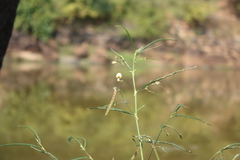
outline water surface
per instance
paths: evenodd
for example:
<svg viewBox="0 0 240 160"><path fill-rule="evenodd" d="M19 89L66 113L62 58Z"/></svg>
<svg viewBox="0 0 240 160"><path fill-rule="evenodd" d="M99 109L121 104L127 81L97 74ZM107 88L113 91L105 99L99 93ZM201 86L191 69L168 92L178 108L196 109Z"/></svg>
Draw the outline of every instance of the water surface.
<svg viewBox="0 0 240 160"><path fill-rule="evenodd" d="M104 116L104 110L86 110L90 107L104 106L110 102L114 87L119 86L115 77L116 73L123 72L123 82L120 87L125 101L129 102L129 107L133 107L131 76L128 71L119 66L109 66L97 65L77 66L66 64L21 64L7 65L2 71L0 89L0 144L13 143L29 143L36 144L34 134L26 128L19 128L18 125L28 125L35 129L39 135L45 148L59 159L71 159L85 155L74 141L69 147L67 137L83 137L88 141L87 150L94 159L129 159L137 149L132 139L132 135L137 135L133 117L119 112L110 112L108 116ZM240 111L240 72L229 70L206 70L196 69L175 75L161 81L160 86L151 86L150 89L159 95L145 91L139 92L139 106L146 105L139 113L141 133L155 138L160 130L160 126L164 124L174 110L177 104L183 104L189 108L182 108L178 113L199 118L211 124L212 126L187 118L176 118L171 120L169 124L175 127L184 138L180 139L177 133L169 127L162 134L159 140L173 142L199 155L190 154L168 145L161 145L157 149L161 159L190 159L199 160L208 159L221 148L231 143L240 143L240 137ZM30 148L17 146L0 148L0 160L7 160L12 159L21 160L33 159L35 160L50 159L49 157ZM142 65L137 72L137 86L141 86L155 79L183 68L177 67L151 66ZM225 159L231 159L240 150L232 150L224 155L230 155ZM146 158L152 145L145 144ZM121 103L116 107L127 110L125 104ZM117 92L116 101L122 102L121 96ZM160 148L163 147L167 153ZM152 159L156 159L153 154Z"/></svg>

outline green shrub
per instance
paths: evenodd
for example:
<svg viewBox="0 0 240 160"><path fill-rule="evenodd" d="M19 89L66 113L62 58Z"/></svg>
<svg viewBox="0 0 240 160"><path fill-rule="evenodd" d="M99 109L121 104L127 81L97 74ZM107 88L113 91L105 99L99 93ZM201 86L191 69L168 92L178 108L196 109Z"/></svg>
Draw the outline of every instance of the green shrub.
<svg viewBox="0 0 240 160"><path fill-rule="evenodd" d="M62 18L64 18L71 21L78 18L83 19L89 18L93 19L102 18L109 17L107 16L111 15L112 9L112 4L108 1L110 0L100 0L102 1L94 0L65 0L65 4L64 5L61 9Z"/></svg>
<svg viewBox="0 0 240 160"><path fill-rule="evenodd" d="M33 0L35 1L29 0L24 0L20 2L17 12L17 15L15 23L15 28L31 34L37 38L41 39L46 40L51 37L52 34L56 26L56 22L55 20L60 17L58 17L58 9L55 4L55 1L49 0Z"/></svg>

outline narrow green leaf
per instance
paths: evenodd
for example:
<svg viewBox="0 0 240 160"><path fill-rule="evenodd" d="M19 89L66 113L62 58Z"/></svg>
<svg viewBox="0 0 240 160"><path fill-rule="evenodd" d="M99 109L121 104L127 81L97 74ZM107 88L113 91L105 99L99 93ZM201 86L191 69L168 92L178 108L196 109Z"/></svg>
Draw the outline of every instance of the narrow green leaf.
<svg viewBox="0 0 240 160"><path fill-rule="evenodd" d="M44 150L35 148L36 147L31 146L31 148L37 151L42 153L46 153Z"/></svg>
<svg viewBox="0 0 240 160"><path fill-rule="evenodd" d="M168 40L177 41L173 39L157 39L153 41L145 46L140 48L139 50L138 48L138 54L142 52L147 49L147 48L155 43L160 41L164 41Z"/></svg>
<svg viewBox="0 0 240 160"><path fill-rule="evenodd" d="M167 144L175 147L180 149L189 153L196 154L191 151L184 148L183 147L171 142L163 141L157 141L157 143Z"/></svg>
<svg viewBox="0 0 240 160"><path fill-rule="evenodd" d="M227 145L227 147L232 146L240 146L240 143L234 143Z"/></svg>
<svg viewBox="0 0 240 160"><path fill-rule="evenodd" d="M240 147L240 146L235 146L231 147L223 148L222 151L229 149L239 149Z"/></svg>
<svg viewBox="0 0 240 160"><path fill-rule="evenodd" d="M138 108L137 112L141 110L141 109L145 107L145 105L142 105L142 106Z"/></svg>
<svg viewBox="0 0 240 160"><path fill-rule="evenodd" d="M117 55L121 60L122 58L123 63L119 62L121 61L115 61L124 65L130 70L131 70L131 68L125 60L124 57L112 49L110 50Z"/></svg>
<svg viewBox="0 0 240 160"><path fill-rule="evenodd" d="M70 159L73 160L86 159L91 159L88 157L77 157L79 158Z"/></svg>
<svg viewBox="0 0 240 160"><path fill-rule="evenodd" d="M223 152L224 150L231 149L239 149L240 147L240 145L239 147L240 143L234 143L230 144L216 152L210 159L211 160L218 154ZM236 156L237 156L237 155L236 154ZM234 158L235 158L235 157L234 156Z"/></svg>
<svg viewBox="0 0 240 160"><path fill-rule="evenodd" d="M174 111L175 112L177 113L178 111L181 107L187 108L189 107L185 107L187 106L181 104L177 104L177 105Z"/></svg>
<svg viewBox="0 0 240 160"><path fill-rule="evenodd" d="M69 137L68 140L69 143L68 143L70 146L71 141L75 140L80 146L82 143L77 139L81 139L83 141L83 147L86 148L87 143L85 139L86 138L80 137L76 138L72 137Z"/></svg>
<svg viewBox="0 0 240 160"><path fill-rule="evenodd" d="M148 89L147 87L146 89L147 91L158 96L159 96L161 95L157 93Z"/></svg>
<svg viewBox="0 0 240 160"><path fill-rule="evenodd" d="M76 140L81 139L83 142L83 147L86 148L87 144L87 143L86 139L82 137L79 137L75 139L78 139Z"/></svg>
<svg viewBox="0 0 240 160"><path fill-rule="evenodd" d="M135 48L135 46L132 38L130 34L126 28L121 25L116 25L116 27L119 27L124 29L130 41L133 48L134 50Z"/></svg>
<svg viewBox="0 0 240 160"><path fill-rule="evenodd" d="M139 142L137 142L133 137L132 139L134 142L136 146L140 146Z"/></svg>
<svg viewBox="0 0 240 160"><path fill-rule="evenodd" d="M36 138L37 138L37 142L40 143L41 143L41 140L37 133L34 129L29 126L23 125L18 125L18 127L24 127L29 129L34 133Z"/></svg>
<svg viewBox="0 0 240 160"><path fill-rule="evenodd" d="M133 115L132 113L128 112L118 108L112 107L109 109L112 111L116 111L121 112L126 114ZM106 110L108 106L109 105L106 105L102 107L98 107L88 108L88 110L95 109L99 109Z"/></svg>
<svg viewBox="0 0 240 160"><path fill-rule="evenodd" d="M164 76L155 80L154 80L147 84L139 88L139 90L141 90L146 89L146 88L154 83L166 78L178 73L192 69L195 69L197 67L195 66L196 67L187 68L177 71L174 72Z"/></svg>
<svg viewBox="0 0 240 160"><path fill-rule="evenodd" d="M170 125L163 125L159 127L163 128L168 127L169 127L173 129L179 136L182 140L182 136L178 130L174 127Z"/></svg>
<svg viewBox="0 0 240 160"><path fill-rule="evenodd" d="M236 154L238 155L234 155L236 156L232 159L235 160L236 160L236 158L240 156L240 154Z"/></svg>
<svg viewBox="0 0 240 160"><path fill-rule="evenodd" d="M198 118L190 116L182 115L174 115L174 117L183 117L192 119L197 120L210 126L212 125Z"/></svg>
<svg viewBox="0 0 240 160"><path fill-rule="evenodd" d="M9 143L11 144L6 144L0 145L0 147L11 146L28 146L40 149L42 149L40 146L32 144L24 143Z"/></svg>

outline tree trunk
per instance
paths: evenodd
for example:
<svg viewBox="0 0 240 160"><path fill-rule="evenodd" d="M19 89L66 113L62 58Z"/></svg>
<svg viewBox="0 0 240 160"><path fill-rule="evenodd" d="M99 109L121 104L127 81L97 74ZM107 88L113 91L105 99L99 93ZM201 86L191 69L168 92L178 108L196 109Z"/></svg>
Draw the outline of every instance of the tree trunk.
<svg viewBox="0 0 240 160"><path fill-rule="evenodd" d="M14 21L16 14L17 7L19 2L19 0L0 0L0 70L1 70L3 59L6 52L6 50L8 46L9 40L11 36L13 27Z"/></svg>

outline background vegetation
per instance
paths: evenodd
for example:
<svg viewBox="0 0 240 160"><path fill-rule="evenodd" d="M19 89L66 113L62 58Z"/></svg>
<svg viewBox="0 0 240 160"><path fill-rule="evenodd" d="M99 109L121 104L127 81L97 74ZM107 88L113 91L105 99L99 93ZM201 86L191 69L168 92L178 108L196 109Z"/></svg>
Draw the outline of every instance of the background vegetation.
<svg viewBox="0 0 240 160"><path fill-rule="evenodd" d="M117 24L122 24L129 28L133 28L134 32L132 33L133 37L145 38L155 38L156 35L160 35L166 32L166 30L173 19L180 19L185 21L194 27L204 24L208 17L214 10L216 0L207 1L197 0L190 2L186 0L177 1L173 0L166 1L162 0L153 0L149 1L139 0L100 0L102 1L94 0L64 0L60 1L56 0L37 0L33 1L29 0L22 0L18 8L15 28L29 33L40 39L46 40L53 37L59 26L65 24L72 24L77 22L83 24L97 24L99 25L104 23ZM228 0L235 4L234 0Z"/></svg>

